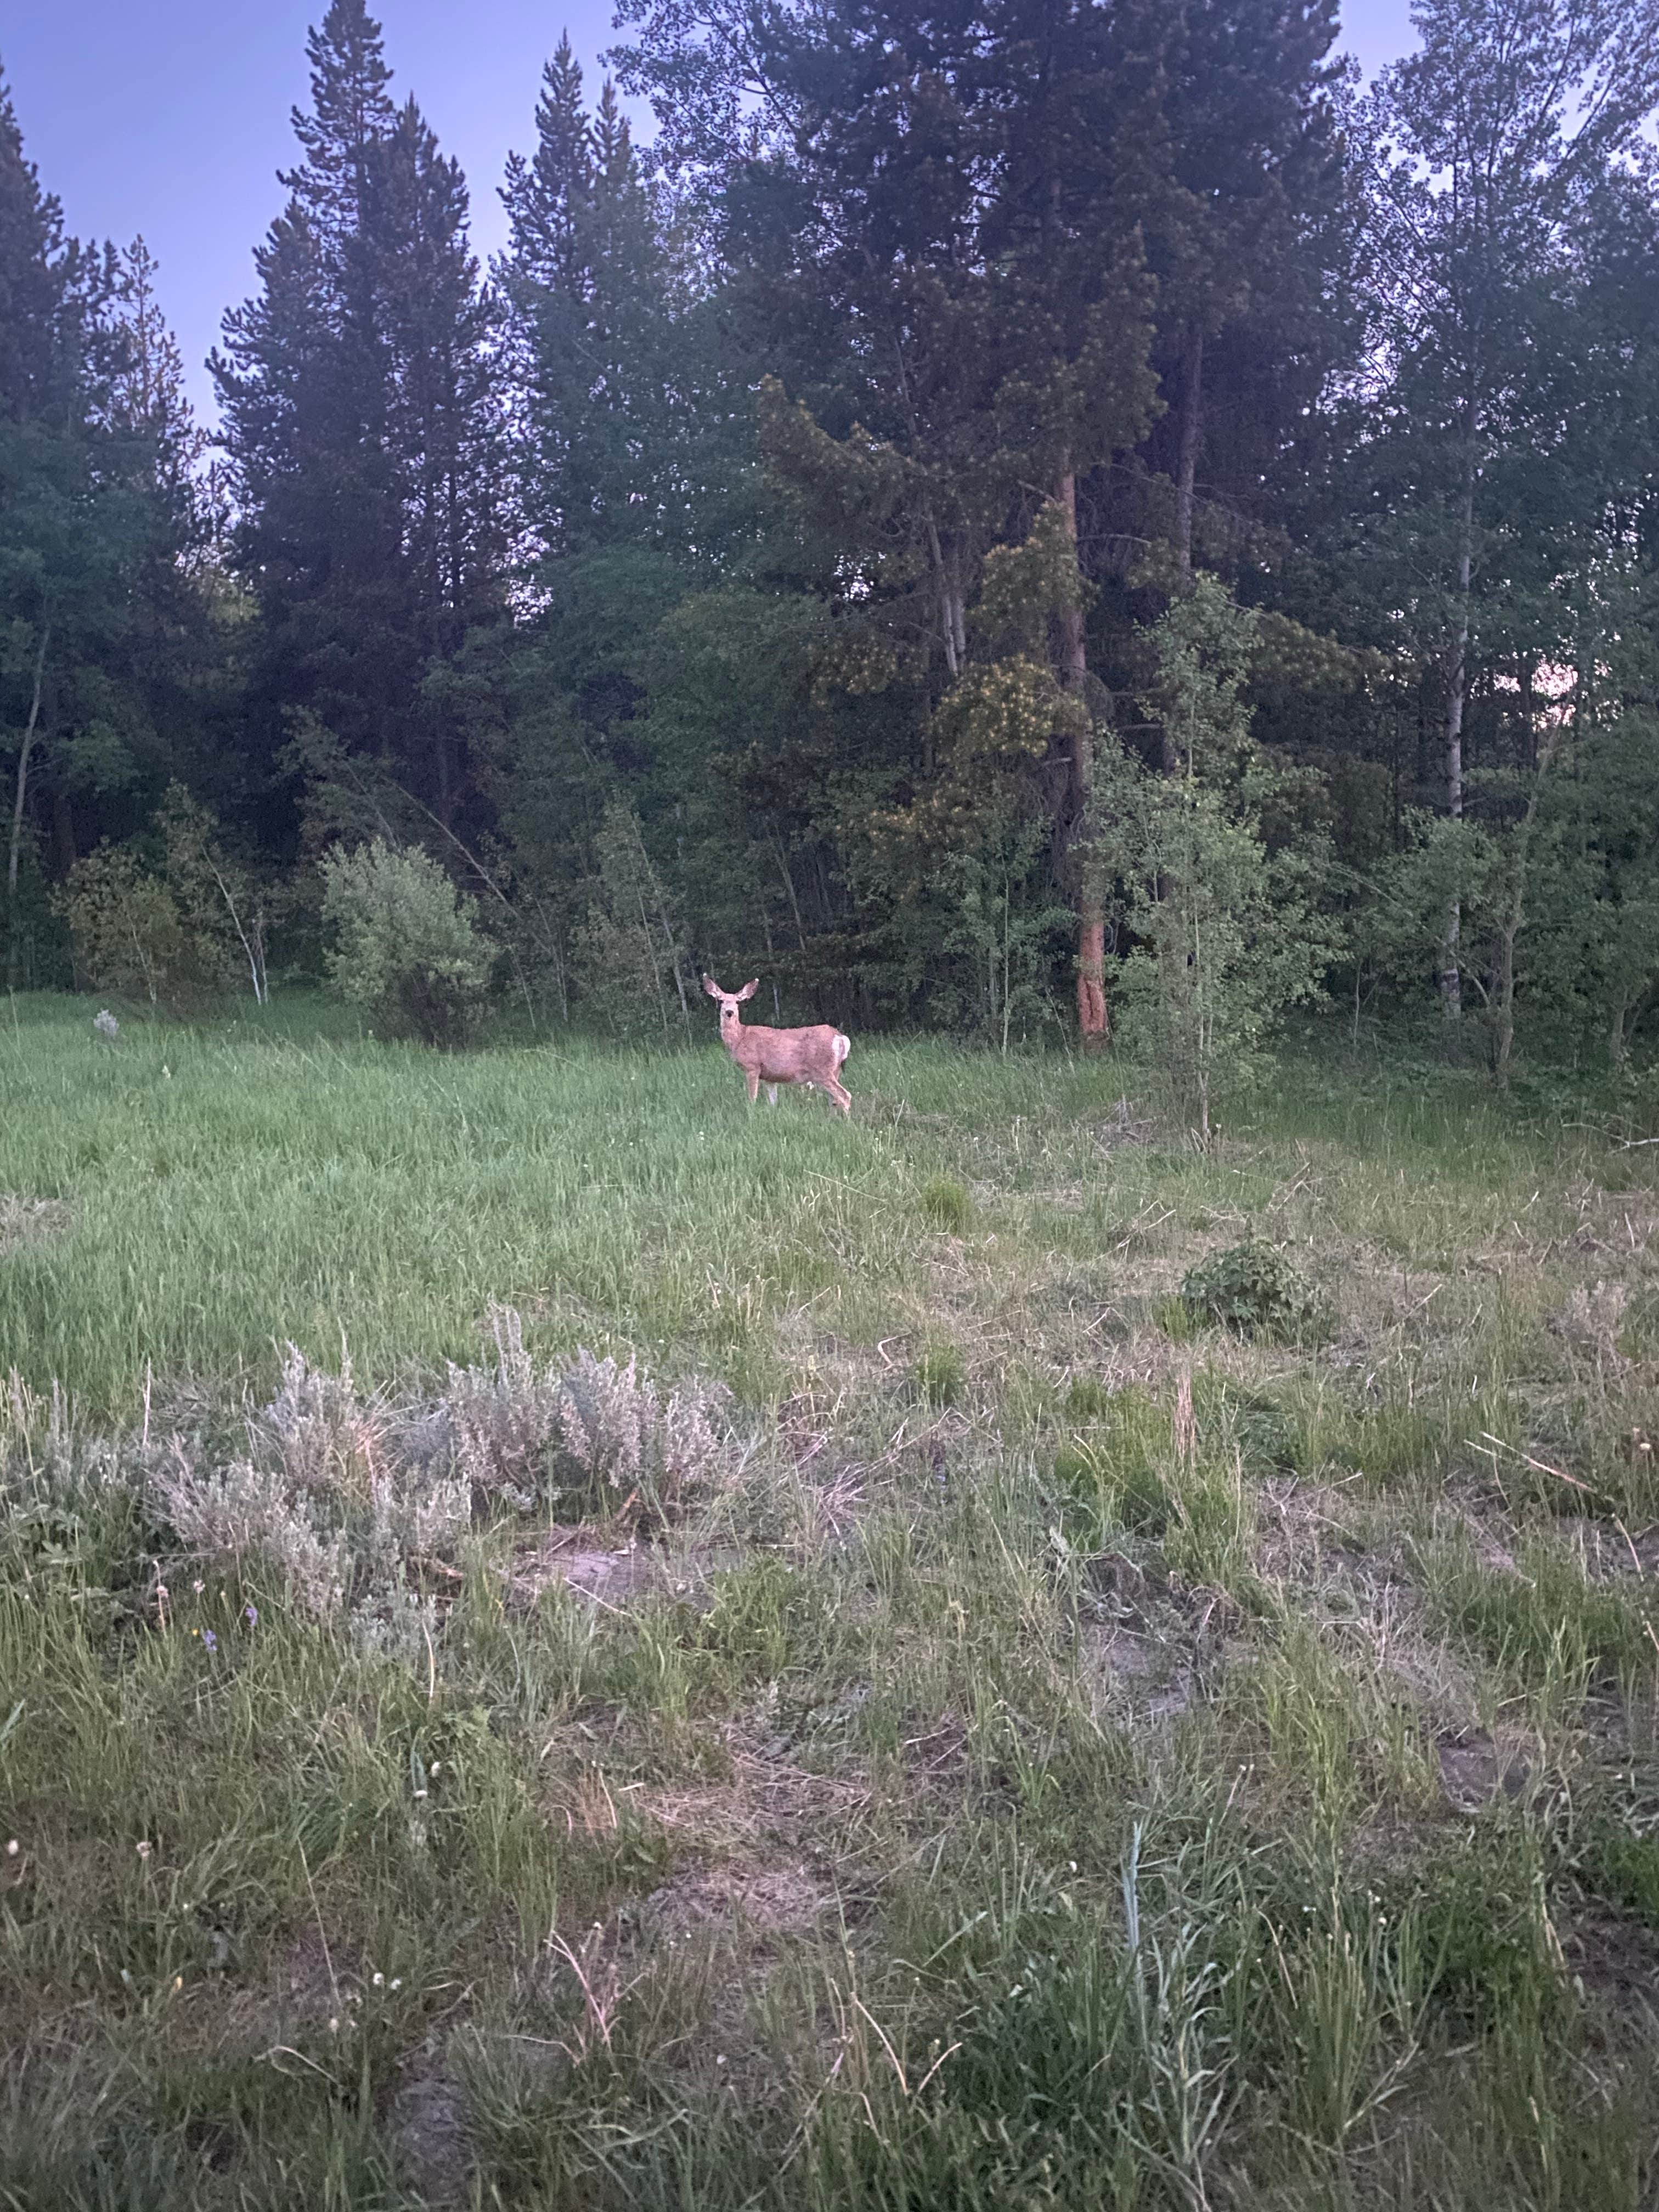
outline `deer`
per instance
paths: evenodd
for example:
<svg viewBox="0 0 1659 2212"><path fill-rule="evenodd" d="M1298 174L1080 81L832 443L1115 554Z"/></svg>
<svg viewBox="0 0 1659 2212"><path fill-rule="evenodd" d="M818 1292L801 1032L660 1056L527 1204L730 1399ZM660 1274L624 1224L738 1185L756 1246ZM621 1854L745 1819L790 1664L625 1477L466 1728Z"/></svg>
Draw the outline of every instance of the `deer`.
<svg viewBox="0 0 1659 2212"><path fill-rule="evenodd" d="M720 1004L721 1042L746 1079L750 1104L756 1103L760 1083L766 1083L769 1103L775 1106L781 1084L799 1084L823 1090L846 1115L850 1115L851 1096L839 1079L839 1072L851 1049L850 1039L826 1024L790 1030L743 1024L739 1009L757 991L758 979L753 979L736 993L726 993L707 974L702 978L706 993Z"/></svg>

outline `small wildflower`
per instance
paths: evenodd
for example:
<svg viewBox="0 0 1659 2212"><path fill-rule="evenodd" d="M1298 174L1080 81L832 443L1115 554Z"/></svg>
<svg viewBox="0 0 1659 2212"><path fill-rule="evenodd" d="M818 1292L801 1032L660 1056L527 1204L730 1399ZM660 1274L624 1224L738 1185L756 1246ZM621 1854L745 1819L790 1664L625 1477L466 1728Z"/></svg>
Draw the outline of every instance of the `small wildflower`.
<svg viewBox="0 0 1659 2212"><path fill-rule="evenodd" d="M201 1631L202 1638L204 1647L210 1654L216 1650L216 1634L211 1628Z"/></svg>
<svg viewBox="0 0 1659 2212"><path fill-rule="evenodd" d="M332 2034L337 2033L339 2029L339 2021L337 2017L331 2017L327 2024L329 2032Z"/></svg>
<svg viewBox="0 0 1659 2212"><path fill-rule="evenodd" d="M413 1794L415 1800L418 1802L428 1798L428 1793L426 1789L417 1789Z"/></svg>
<svg viewBox="0 0 1659 2212"><path fill-rule="evenodd" d="M103 1009L94 1018L93 1025L99 1036L106 1042L112 1042L118 1037L120 1026L118 1021L108 1009Z"/></svg>
<svg viewBox="0 0 1659 2212"><path fill-rule="evenodd" d="M373 1986L377 1988L383 1987L385 1983L385 1978L383 1972L377 1971L372 1977Z"/></svg>
<svg viewBox="0 0 1659 2212"><path fill-rule="evenodd" d="M9 1840L6 1848L6 1855L9 1857L14 1857L18 1855L20 1849L18 1839L13 1838Z"/></svg>
<svg viewBox="0 0 1659 2212"><path fill-rule="evenodd" d="M192 1581L191 1587L193 1593L199 1595L204 1592L204 1583L202 1579L198 1578Z"/></svg>
<svg viewBox="0 0 1659 2212"><path fill-rule="evenodd" d="M390 1984L391 1990L394 1991L399 1990L402 1986L401 1978L395 1978Z"/></svg>
<svg viewBox="0 0 1659 2212"><path fill-rule="evenodd" d="M136 1847L137 1855L141 1860L147 1860L151 1854L153 1846L149 1840L139 1841Z"/></svg>
<svg viewBox="0 0 1659 2212"><path fill-rule="evenodd" d="M255 1605L249 1603L243 1609L250 1627L257 1626L258 1620L258 1611Z"/></svg>

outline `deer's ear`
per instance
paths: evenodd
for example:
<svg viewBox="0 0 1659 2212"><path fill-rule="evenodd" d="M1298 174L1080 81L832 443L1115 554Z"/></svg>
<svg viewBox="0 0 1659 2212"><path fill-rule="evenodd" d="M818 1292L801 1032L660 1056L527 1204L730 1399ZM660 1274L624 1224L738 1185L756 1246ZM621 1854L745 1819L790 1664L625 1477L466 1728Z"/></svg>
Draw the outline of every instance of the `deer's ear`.
<svg viewBox="0 0 1659 2212"><path fill-rule="evenodd" d="M758 988L758 978L750 981L738 993L732 994L739 1000L746 1000L752 998Z"/></svg>
<svg viewBox="0 0 1659 2212"><path fill-rule="evenodd" d="M712 977L705 974L702 979L704 990L711 998L717 998L721 995L718 987Z"/></svg>

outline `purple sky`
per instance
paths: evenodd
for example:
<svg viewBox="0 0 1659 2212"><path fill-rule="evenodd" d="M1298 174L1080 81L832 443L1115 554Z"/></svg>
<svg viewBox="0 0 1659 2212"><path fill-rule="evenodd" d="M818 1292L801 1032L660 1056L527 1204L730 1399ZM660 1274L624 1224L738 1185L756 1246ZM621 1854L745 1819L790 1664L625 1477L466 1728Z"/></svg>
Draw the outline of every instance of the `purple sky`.
<svg viewBox="0 0 1659 2212"><path fill-rule="evenodd" d="M63 204L68 228L83 237L144 238L161 264L161 295L184 349L193 398L210 412L211 386L201 363L218 337L221 314L252 289L252 251L283 202L274 172L295 158L289 111L307 94L304 37L327 0L265 0L229 9L222 0L60 0L15 13L0 32L0 51L29 156ZM447 152L460 159L472 191L475 245L485 254L503 242L504 220L495 192L507 151L529 146L541 66L566 26L597 90L596 55L610 42L611 0L578 0L549 9L522 0L386 0L378 8L398 94L413 90ZM1344 43L1369 74L1413 45L1407 0L1346 0Z"/></svg>

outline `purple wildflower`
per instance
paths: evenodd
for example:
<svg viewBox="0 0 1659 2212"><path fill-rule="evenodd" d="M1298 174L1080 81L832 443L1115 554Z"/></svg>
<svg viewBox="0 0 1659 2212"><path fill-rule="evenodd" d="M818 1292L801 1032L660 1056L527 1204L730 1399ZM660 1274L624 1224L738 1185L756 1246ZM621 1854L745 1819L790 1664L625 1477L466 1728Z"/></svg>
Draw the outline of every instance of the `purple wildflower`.
<svg viewBox="0 0 1659 2212"><path fill-rule="evenodd" d="M249 1602L245 1607L245 1614L250 1627L257 1626L258 1620L258 1613L256 1606Z"/></svg>
<svg viewBox="0 0 1659 2212"><path fill-rule="evenodd" d="M216 1634L211 1628L202 1630L202 1639L205 1649L211 1654L216 1650Z"/></svg>

